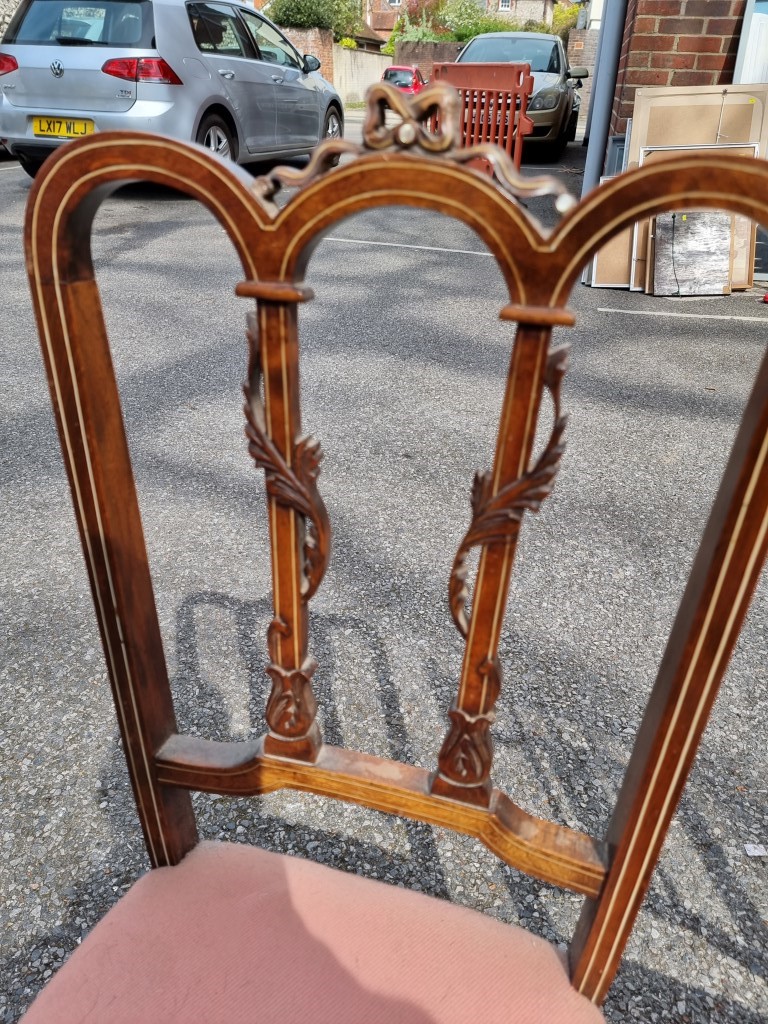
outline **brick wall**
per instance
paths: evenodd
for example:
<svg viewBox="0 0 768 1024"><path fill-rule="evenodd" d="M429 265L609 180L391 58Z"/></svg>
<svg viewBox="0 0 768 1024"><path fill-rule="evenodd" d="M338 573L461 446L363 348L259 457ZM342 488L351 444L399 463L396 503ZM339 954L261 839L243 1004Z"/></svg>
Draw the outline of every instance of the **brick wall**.
<svg viewBox="0 0 768 1024"><path fill-rule="evenodd" d="M611 122L611 133L624 133L627 119L632 116L636 88L644 86L684 86L730 84L732 80L740 31L747 0L629 0L625 33L618 71L616 92Z"/></svg>
<svg viewBox="0 0 768 1024"><path fill-rule="evenodd" d="M442 43L416 42L397 42L393 64L409 66L413 65L418 66L426 80L432 78L432 70L434 63L454 62L462 44L456 42Z"/></svg>
<svg viewBox="0 0 768 1024"><path fill-rule="evenodd" d="M330 30L285 28L280 28L301 54L311 54L317 57L321 62L321 73L329 82L333 83L334 71L333 44L333 35Z"/></svg>
<svg viewBox="0 0 768 1024"><path fill-rule="evenodd" d="M583 80L582 87L580 91L581 103L579 119L580 124L586 124L591 96L592 84L594 80L596 57L599 38L599 29L570 29L568 44L568 55L569 65L573 67L586 66L589 70L589 77Z"/></svg>

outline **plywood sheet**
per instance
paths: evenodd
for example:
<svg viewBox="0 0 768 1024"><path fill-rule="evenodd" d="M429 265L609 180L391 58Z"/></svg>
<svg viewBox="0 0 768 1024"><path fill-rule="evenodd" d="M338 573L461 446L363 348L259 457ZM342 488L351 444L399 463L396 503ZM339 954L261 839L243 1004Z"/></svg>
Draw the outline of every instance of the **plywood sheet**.
<svg viewBox="0 0 768 1024"><path fill-rule="evenodd" d="M588 272L584 274L583 281L594 287L619 288L628 288L630 279L632 240L632 228L628 229L610 240L596 253ZM614 175L608 175L600 178L600 184L610 179Z"/></svg>
<svg viewBox="0 0 768 1024"><path fill-rule="evenodd" d="M730 214L706 210L662 214L656 217L654 236L654 253L653 295L701 295L728 294L730 290L732 218Z"/></svg>
<svg viewBox="0 0 768 1024"><path fill-rule="evenodd" d="M591 281L592 287L629 288L630 279L632 240L632 229L629 228L613 238L596 253L593 262Z"/></svg>
<svg viewBox="0 0 768 1024"><path fill-rule="evenodd" d="M645 146L692 146L704 143L714 144L758 141L762 117L762 106L753 98L738 97L730 101L725 97L714 97L714 102L703 102L701 97L697 103L659 104L649 107Z"/></svg>
<svg viewBox="0 0 768 1024"><path fill-rule="evenodd" d="M732 274L731 287L735 290L745 290L752 287L754 280L755 256L757 225L750 218L736 215L734 219L734 227L732 241Z"/></svg>
<svg viewBox="0 0 768 1024"><path fill-rule="evenodd" d="M632 246L630 261L630 290L643 291L647 277L647 256L649 248L650 219L645 219L637 222L633 229Z"/></svg>

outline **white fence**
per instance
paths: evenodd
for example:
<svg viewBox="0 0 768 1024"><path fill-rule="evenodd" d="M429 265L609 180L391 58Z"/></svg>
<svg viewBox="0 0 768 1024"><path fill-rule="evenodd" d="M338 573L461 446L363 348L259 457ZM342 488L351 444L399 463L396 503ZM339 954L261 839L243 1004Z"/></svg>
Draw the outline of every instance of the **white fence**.
<svg viewBox="0 0 768 1024"><path fill-rule="evenodd" d="M394 61L390 56L365 51L348 49L338 45L333 45L333 83L344 104L362 102L368 87L381 79L384 70Z"/></svg>

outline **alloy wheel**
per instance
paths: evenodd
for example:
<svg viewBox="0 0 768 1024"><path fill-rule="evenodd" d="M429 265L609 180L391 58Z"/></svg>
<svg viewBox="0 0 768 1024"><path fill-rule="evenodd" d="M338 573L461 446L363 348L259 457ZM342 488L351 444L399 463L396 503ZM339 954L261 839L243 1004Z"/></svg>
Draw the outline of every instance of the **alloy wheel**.
<svg viewBox="0 0 768 1024"><path fill-rule="evenodd" d="M224 158L231 159L231 149L229 139L224 131L218 126L214 125L209 128L204 137L203 144L206 148Z"/></svg>

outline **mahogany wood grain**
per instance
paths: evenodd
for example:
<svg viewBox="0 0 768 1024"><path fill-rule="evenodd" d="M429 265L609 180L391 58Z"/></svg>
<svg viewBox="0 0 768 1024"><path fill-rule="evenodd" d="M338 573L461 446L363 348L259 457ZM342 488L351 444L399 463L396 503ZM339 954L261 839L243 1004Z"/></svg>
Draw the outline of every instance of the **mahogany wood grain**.
<svg viewBox="0 0 768 1024"><path fill-rule="evenodd" d="M590 837L569 828L539 819L518 807L503 793L494 789L488 808L436 798L430 793L429 774L425 769L355 751L324 745L315 764L307 765L291 759L268 756L265 737L246 743L225 743L178 735L170 738L158 753L156 762L160 780L165 784L240 796L261 794L283 788L298 789L363 805L383 812L394 813L477 837L504 861L543 880L586 895L597 896L606 875L605 849Z"/></svg>
<svg viewBox="0 0 768 1024"><path fill-rule="evenodd" d="M768 354L763 362L670 637L608 832L597 839L529 815L492 782L493 709L502 685L498 646L518 536L526 513L538 509L553 487L567 433L559 386L567 367L567 346L551 347L551 330L575 323L565 304L581 269L601 247L635 221L669 209L726 209L768 224L768 165L763 161L714 155L678 155L611 179L577 205L552 178L519 178L506 156L493 147L459 148L457 96L444 86L428 88L410 104L396 91L377 85L371 92L362 147L333 139L320 146L304 172L283 167L258 180L191 144L136 133L104 133L64 146L45 165L31 189L25 231L27 265L50 389L128 764L152 864L176 864L197 841L189 789L251 795L291 786L474 835L509 864L588 897L570 953L574 984L596 1003L603 998L617 967L765 559L768 546ZM498 316L517 323L495 449L471 485L472 511L448 581L450 611L467 644L446 738L432 771L324 745L316 721L309 609L331 555L330 524L319 490L321 445L301 430L298 305L313 298L303 282L307 262L325 232L356 211L399 205L435 211L462 221L485 242L508 288ZM265 640L269 657L268 734L248 743L224 744L178 735L120 405L90 250L91 225L101 200L120 185L139 180L172 186L202 202L227 232L241 261L244 279L232 287L257 306L248 316L249 361L244 385L247 450L265 475L269 515L274 615ZM527 197L552 194L564 217L548 236L523 207ZM541 455L531 463L543 392L553 396L554 416ZM489 162L493 178L468 167L477 155ZM468 553L479 548L479 569L468 580ZM432 136L423 125L437 113L442 132ZM281 209L275 198L287 187L296 190ZM400 116L394 124L385 115L388 106ZM354 158L331 170L338 156Z"/></svg>

